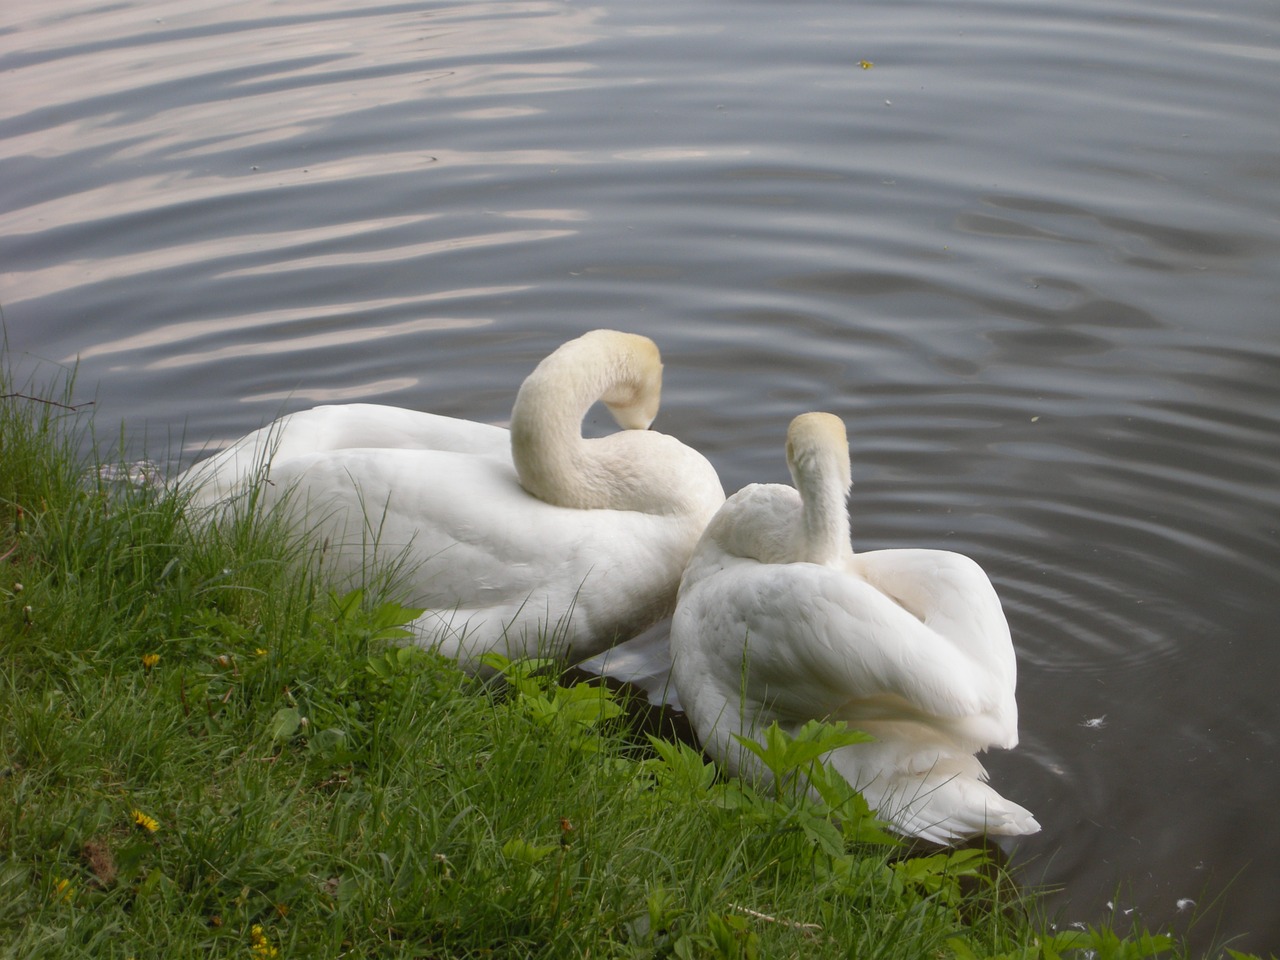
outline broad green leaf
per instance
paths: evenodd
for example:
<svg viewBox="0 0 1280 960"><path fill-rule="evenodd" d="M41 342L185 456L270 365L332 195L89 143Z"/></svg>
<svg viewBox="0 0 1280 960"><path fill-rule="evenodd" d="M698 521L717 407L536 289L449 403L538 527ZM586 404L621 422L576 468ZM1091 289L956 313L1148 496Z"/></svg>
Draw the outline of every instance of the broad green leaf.
<svg viewBox="0 0 1280 960"><path fill-rule="evenodd" d="M333 620L338 623L344 623L349 622L354 613L359 610L363 599L363 590L355 589L339 596L335 591L330 593L331 606L333 610Z"/></svg>
<svg viewBox="0 0 1280 960"><path fill-rule="evenodd" d="M534 845L522 838L517 837L509 840L503 845L502 852L507 859L533 865L544 859L559 849L558 844L540 845Z"/></svg>
<svg viewBox="0 0 1280 960"><path fill-rule="evenodd" d="M297 708L281 708L274 715L269 724L268 731L271 738L275 740L289 739L297 732L301 723L301 714Z"/></svg>

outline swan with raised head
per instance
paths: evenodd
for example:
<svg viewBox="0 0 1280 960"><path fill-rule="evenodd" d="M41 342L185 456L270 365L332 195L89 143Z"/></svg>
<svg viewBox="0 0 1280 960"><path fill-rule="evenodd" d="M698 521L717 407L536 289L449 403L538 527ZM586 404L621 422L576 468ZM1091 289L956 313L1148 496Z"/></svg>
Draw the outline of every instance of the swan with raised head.
<svg viewBox="0 0 1280 960"><path fill-rule="evenodd" d="M706 523L725 499L716 471L706 459L674 438L648 429L659 407L662 365L657 347L648 337L598 329L566 343L538 364L518 392L507 428L373 404L323 406L286 416L189 469L178 481L195 508L218 508L265 476L259 495L265 508L282 504L325 548L331 577L357 584L371 561L401 561L409 603L427 610L414 626L421 640L475 672L481 655L492 650L510 656L555 656L571 662L598 653L671 614L681 572ZM582 417L600 399L623 430L594 440L582 437Z"/></svg>
<svg viewBox="0 0 1280 960"><path fill-rule="evenodd" d="M838 748L826 758L897 832L945 844L980 834L1019 835L1040 830L1031 813L992 790L975 752L994 746L1011 748L1018 742L1015 653L1000 602L983 569L964 555L932 549L893 549L855 553L851 547L847 498L851 483L849 451L843 421L827 413L797 416L787 432L786 457L795 485L751 484L728 499L708 525L683 575L671 629L672 679L693 728L708 753L733 773L764 780L768 772L733 737L737 734L757 740L772 722L794 735L809 719L842 721L876 740Z"/></svg>

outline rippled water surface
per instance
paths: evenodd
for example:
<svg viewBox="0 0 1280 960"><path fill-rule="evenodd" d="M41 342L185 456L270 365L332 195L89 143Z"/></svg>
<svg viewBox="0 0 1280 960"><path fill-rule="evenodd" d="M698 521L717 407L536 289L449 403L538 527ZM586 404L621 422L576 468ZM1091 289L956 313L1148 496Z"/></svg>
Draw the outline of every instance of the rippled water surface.
<svg viewBox="0 0 1280 960"><path fill-rule="evenodd" d="M182 464L284 411L327 401L374 400L503 423L521 377L558 343L597 325L648 333L663 347L668 379L658 426L708 454L728 488L786 478L781 441L794 413L823 408L846 418L854 450L854 535L859 546L932 545L969 552L987 568L1004 600L1019 651L1023 745L989 761L997 788L1035 811L1045 830L1016 849L1030 879L1062 887L1049 903L1064 921L1097 921L1109 907L1184 931L1198 901L1197 944L1238 933L1237 948L1280 952L1280 828L1276 827L1280 584L1280 8L1271 0L880 0L876 2L403 2L8 2L0 35L0 299L12 358L23 371L80 359L80 383L105 425L123 420L139 450Z"/></svg>

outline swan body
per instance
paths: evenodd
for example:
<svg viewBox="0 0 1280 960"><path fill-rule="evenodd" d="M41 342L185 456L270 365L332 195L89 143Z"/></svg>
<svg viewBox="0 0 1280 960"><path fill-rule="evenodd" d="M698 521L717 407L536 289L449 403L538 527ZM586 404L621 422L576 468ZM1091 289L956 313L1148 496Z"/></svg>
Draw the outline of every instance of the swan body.
<svg viewBox="0 0 1280 960"><path fill-rule="evenodd" d="M645 337L599 329L561 346L529 374L516 397L510 429L370 403L324 406L286 416L189 469L178 481L196 508L218 509L265 477L258 496L266 509L282 505L324 548L330 577L358 584L372 560L398 564L412 605L426 609L414 626L420 640L477 672L481 655L492 650L510 656L557 656L571 662L600 652L670 614L681 572L706 523L725 498L715 470L704 457L670 436L646 429L659 409L662 364L655 344ZM603 400L623 430L598 439L582 438L581 419L596 400Z"/></svg>
<svg viewBox="0 0 1280 960"><path fill-rule="evenodd" d="M1040 829L1030 812L993 791L975 753L992 746L1011 748L1017 744L1016 661L1008 627L995 589L977 563L957 553L923 549L891 549L854 554L850 543L847 498L851 478L844 424L833 415L814 413L795 418L788 432L787 457L795 485L752 484L730 497L708 525L683 575L671 630L672 678L687 715L705 750L732 773L764 780L768 771L734 739L735 734L758 740L773 721L793 735L810 719L842 721L876 739L833 750L828 759L897 832L945 844L977 834L1027 834Z"/></svg>

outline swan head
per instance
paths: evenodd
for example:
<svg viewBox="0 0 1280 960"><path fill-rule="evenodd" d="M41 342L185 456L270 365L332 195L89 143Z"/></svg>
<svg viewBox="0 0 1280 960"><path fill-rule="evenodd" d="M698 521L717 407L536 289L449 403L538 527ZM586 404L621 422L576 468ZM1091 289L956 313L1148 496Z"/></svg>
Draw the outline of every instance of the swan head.
<svg viewBox="0 0 1280 960"><path fill-rule="evenodd" d="M626 373L612 384L601 397L617 424L624 429L648 429L657 415L660 406L663 366L658 348L652 340L644 336L613 331L596 331L594 335L611 339Z"/></svg>
<svg viewBox="0 0 1280 960"><path fill-rule="evenodd" d="M817 476L829 477L837 482L846 493L851 486L851 473L846 429L841 418L828 413L814 412L800 415L794 418L788 429L786 444L786 457L790 473L797 488L803 491L808 485L805 478Z"/></svg>

